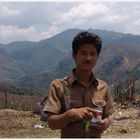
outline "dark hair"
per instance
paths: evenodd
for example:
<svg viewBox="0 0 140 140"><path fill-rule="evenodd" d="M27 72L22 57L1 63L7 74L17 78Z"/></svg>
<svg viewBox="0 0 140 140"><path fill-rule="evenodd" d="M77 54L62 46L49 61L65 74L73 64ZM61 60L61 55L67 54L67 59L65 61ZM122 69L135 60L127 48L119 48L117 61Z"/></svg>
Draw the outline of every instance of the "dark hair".
<svg viewBox="0 0 140 140"><path fill-rule="evenodd" d="M72 49L73 53L77 54L78 51L81 45L86 44L91 44L95 45L95 47L97 51L97 55L99 55L102 47L102 42L100 38L100 37L95 34L87 32L88 31L84 31L79 33L74 37L72 44Z"/></svg>

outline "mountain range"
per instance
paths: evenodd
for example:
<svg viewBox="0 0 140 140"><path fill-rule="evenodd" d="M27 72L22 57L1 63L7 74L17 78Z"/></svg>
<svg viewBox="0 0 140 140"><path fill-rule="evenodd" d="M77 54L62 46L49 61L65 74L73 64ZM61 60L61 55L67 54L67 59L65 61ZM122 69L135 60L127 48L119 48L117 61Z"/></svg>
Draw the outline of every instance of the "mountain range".
<svg viewBox="0 0 140 140"><path fill-rule="evenodd" d="M73 38L78 32L83 31L82 29L68 29L50 38L42 40L38 42L26 41L22 41L12 42L8 44L4 44L0 43L0 81L6 81L17 84L24 88L34 92L36 94L40 93L41 94L46 94L47 89L50 83L53 79L62 77L70 73L73 67L74 67L74 63L71 54L72 53L71 49L71 45ZM102 38L103 43L103 47L98 61L97 66L94 71L95 75L100 78L106 80L111 85L116 79L125 77L130 71L136 80L140 80L140 39L140 35L126 34L117 32L102 30L98 30L88 29L88 31L94 33L98 35Z"/></svg>

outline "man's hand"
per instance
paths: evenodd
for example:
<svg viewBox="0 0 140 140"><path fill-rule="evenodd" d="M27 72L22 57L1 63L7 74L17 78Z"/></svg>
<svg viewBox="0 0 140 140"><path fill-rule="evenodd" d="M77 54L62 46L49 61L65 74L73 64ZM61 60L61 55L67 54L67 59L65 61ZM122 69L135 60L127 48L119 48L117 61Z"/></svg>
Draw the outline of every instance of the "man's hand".
<svg viewBox="0 0 140 140"><path fill-rule="evenodd" d="M83 107L85 108L74 108L67 111L63 113L58 115L58 114L53 113L49 112L48 115L48 123L50 128L54 130L57 129L62 129L66 127L70 121L75 120L73 121L78 121L91 120L91 119L94 115L96 118L96 111L95 113L94 109L87 107Z"/></svg>
<svg viewBox="0 0 140 140"><path fill-rule="evenodd" d="M108 127L110 125L110 121L109 118L107 118L103 119L99 124L98 122L96 126L89 126L90 131L92 131L94 133L103 133L103 131L105 131Z"/></svg>
<svg viewBox="0 0 140 140"><path fill-rule="evenodd" d="M93 116L96 117L97 116L95 110L93 108L87 107L82 107L84 108L80 108L76 109L76 108L69 110L69 114L72 120L81 121L91 120Z"/></svg>

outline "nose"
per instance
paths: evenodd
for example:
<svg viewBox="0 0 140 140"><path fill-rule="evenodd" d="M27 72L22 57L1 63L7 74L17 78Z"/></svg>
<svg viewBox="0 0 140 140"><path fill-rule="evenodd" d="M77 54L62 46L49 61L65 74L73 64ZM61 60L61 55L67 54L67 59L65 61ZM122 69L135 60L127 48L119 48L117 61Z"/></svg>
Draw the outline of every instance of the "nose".
<svg viewBox="0 0 140 140"><path fill-rule="evenodd" d="M87 60L91 60L91 58L90 54L87 54L86 59Z"/></svg>

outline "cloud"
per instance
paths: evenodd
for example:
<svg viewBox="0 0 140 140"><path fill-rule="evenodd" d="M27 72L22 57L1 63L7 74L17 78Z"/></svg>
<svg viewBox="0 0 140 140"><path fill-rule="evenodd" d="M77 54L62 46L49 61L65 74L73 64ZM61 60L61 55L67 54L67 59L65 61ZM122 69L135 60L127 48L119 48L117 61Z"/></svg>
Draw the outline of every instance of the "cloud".
<svg viewBox="0 0 140 140"><path fill-rule="evenodd" d="M55 34L56 33L55 31L56 29L55 26L53 31L51 27L51 31L49 30L46 32L39 32L37 31L35 26L31 26L28 28L20 28L16 26L6 25L7 26L1 25L0 26L0 41L4 43L8 43L14 41L20 40L21 41L28 41L26 40L35 41L40 41L40 40L48 38Z"/></svg>
<svg viewBox="0 0 140 140"><path fill-rule="evenodd" d="M0 4L0 17L5 17L15 15L17 15L21 13L17 10L10 9L9 5L8 4L4 5L1 3Z"/></svg>
<svg viewBox="0 0 140 140"><path fill-rule="evenodd" d="M26 28L30 26L33 26L39 24L44 24L48 26L51 24L52 20L54 20L56 13L57 13L55 9L55 3L50 3L36 2L38 3L33 2L27 3L28 2L22 3L18 3L19 2L15 3L1 3L0 8L3 14L7 10L3 10L5 9L9 10L9 14L11 11L11 15L5 14L2 15L4 16L0 16L0 24L4 25L8 25L17 26L22 28Z"/></svg>
<svg viewBox="0 0 140 140"><path fill-rule="evenodd" d="M140 17L139 19L133 22L132 24L135 26L139 26L140 28Z"/></svg>
<svg viewBox="0 0 140 140"><path fill-rule="evenodd" d="M132 25L132 21L134 21L139 18L140 18L140 10L139 12L140 7L140 3L93 3L88 3L84 2L86 3L79 3L79 5L73 7L67 11L59 14L57 18L53 23L53 26L59 27L56 29L63 30L66 28L90 28L97 29L95 28L102 29L111 30L119 32L122 32L129 33L127 32L136 33L129 29L129 27L135 25Z"/></svg>
<svg viewBox="0 0 140 140"><path fill-rule="evenodd" d="M112 6L111 4L109 5L105 3L90 3L86 2L88 3L81 3L78 5L73 7L67 11L62 13L59 13L57 18L56 19L52 24L50 27L50 28L55 26L58 31L63 30L67 28L91 28L95 29L96 28L100 28L102 29L107 27L109 23L110 24L116 24L120 22L122 22L128 17L126 17L123 15L117 15L116 13L112 14L111 15L110 7Z"/></svg>
<svg viewBox="0 0 140 140"><path fill-rule="evenodd" d="M5 26L1 25L0 28L0 39L4 41L5 42L7 42L17 40L26 40L31 39L30 36L32 36L34 34L35 30L35 28L31 26L30 28L24 29L19 28L15 26Z"/></svg>
<svg viewBox="0 0 140 140"><path fill-rule="evenodd" d="M114 24L114 25L119 23L123 23L128 17L124 15L107 15L103 17L96 21L98 21L98 24L105 24L103 25L107 24L111 24L109 25L113 24Z"/></svg>
<svg viewBox="0 0 140 140"><path fill-rule="evenodd" d="M71 2L26 2L17 2L13 3L0 3L0 42L9 42L15 40L27 40L38 41L52 36L60 32L69 28L74 28L89 29L87 28L100 29L112 30L114 31L127 33L140 34L140 29L139 31L140 25L140 3L118 2L120 3L110 2L106 3L92 2L81 2L77 3Z"/></svg>
<svg viewBox="0 0 140 140"><path fill-rule="evenodd" d="M71 9L66 13L63 15L62 14L62 18L71 19L72 17L77 18L85 18L91 16L97 16L107 11L107 8L102 4L83 3L81 4L76 7L76 6Z"/></svg>
<svg viewBox="0 0 140 140"><path fill-rule="evenodd" d="M68 11L64 13L60 13L57 18L62 20L55 20L57 21L53 23L57 26L65 26L65 25L69 26L73 26L81 24L85 25L85 21L88 21L89 22L95 19L93 18L96 17L97 17L104 13L108 11L107 7L102 4L88 3L83 3L76 6L75 6ZM89 19L90 21L86 20Z"/></svg>

